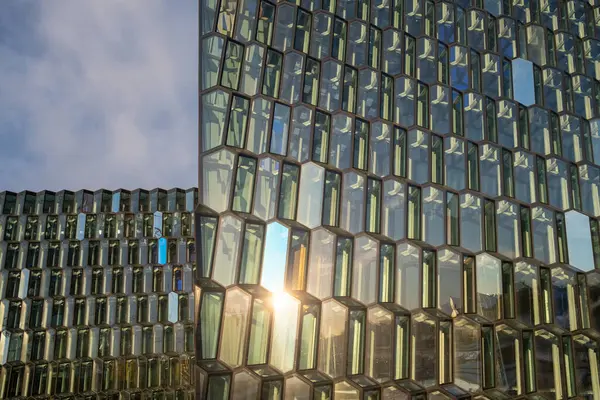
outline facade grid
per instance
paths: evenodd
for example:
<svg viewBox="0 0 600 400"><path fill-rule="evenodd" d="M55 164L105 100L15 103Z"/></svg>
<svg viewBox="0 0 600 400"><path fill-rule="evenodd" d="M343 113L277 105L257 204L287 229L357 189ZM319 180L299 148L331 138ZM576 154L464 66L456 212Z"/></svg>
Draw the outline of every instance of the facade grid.
<svg viewBox="0 0 600 400"><path fill-rule="evenodd" d="M200 148L199 205L195 212L198 261L195 291L198 397L210 399L376 400L407 399L599 399L600 271L600 3L596 0L292 0L200 0Z"/></svg>
<svg viewBox="0 0 600 400"><path fill-rule="evenodd" d="M195 269L194 210L197 200L197 188L185 191L180 189L76 191L0 193L0 399L127 400L190 400L196 398L194 382L195 355L194 294L193 290Z"/></svg>

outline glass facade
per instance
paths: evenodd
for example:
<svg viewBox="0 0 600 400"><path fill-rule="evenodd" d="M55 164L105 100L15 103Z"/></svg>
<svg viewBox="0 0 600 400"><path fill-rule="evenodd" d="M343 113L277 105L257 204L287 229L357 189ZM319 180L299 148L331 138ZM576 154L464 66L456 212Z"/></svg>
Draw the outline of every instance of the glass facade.
<svg viewBox="0 0 600 400"><path fill-rule="evenodd" d="M596 0L271 0L200 0L200 176L195 231L199 253L195 286L197 395L205 399L380 400L405 399L600 399L600 2Z"/></svg>
<svg viewBox="0 0 600 400"><path fill-rule="evenodd" d="M21 192L0 192L0 399L131 400L155 399L166 400L190 400L195 398L194 279L196 260L194 207L197 202L197 188L187 190L173 189L99 191Z"/></svg>

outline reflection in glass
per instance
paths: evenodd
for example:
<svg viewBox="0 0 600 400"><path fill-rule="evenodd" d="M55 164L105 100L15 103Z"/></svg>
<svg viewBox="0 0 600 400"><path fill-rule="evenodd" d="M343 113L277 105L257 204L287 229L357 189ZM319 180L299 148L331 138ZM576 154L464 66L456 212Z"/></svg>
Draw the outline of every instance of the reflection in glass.
<svg viewBox="0 0 600 400"><path fill-rule="evenodd" d="M588 217L576 211L573 210L565 213L566 230L569 264L585 272L594 270L594 255L592 249L592 241L591 236L590 221Z"/></svg>
<svg viewBox="0 0 600 400"><path fill-rule="evenodd" d="M526 106L529 106L535 103L533 68L533 62L520 58L512 59L512 86L514 90L514 100Z"/></svg>
<svg viewBox="0 0 600 400"><path fill-rule="evenodd" d="M276 221L267 225L265 242L264 255L262 263L261 280L260 285L271 292L281 292L284 288L284 284L286 265L289 235L289 229Z"/></svg>
<svg viewBox="0 0 600 400"><path fill-rule="evenodd" d="M252 196L254 185L254 180L256 173L256 160L252 158L240 156L238 160L237 173L233 199L233 210L245 213L251 213Z"/></svg>
<svg viewBox="0 0 600 400"><path fill-rule="evenodd" d="M409 310L415 309L420 306L419 294L420 280L420 270L419 266L420 250L418 247L407 243L402 243L397 246L396 255L397 259L396 266L396 292L395 299L396 303Z"/></svg>
<svg viewBox="0 0 600 400"><path fill-rule="evenodd" d="M335 300L328 300L322 304L321 321L329 321L329 323L321 324L320 328L318 358L318 369L332 378L336 378L342 376L346 373L346 322L349 316L347 309Z"/></svg>
<svg viewBox="0 0 600 400"><path fill-rule="evenodd" d="M252 317L250 320L250 329L248 343L248 352L247 361L248 365L259 364L263 364L266 362L268 341L269 330L271 315L270 309L263 299L254 299L252 310Z"/></svg>
<svg viewBox="0 0 600 400"><path fill-rule="evenodd" d="M360 301L365 304L369 304L376 301L377 277L378 263L377 258L378 248L377 243L367 237L363 236L356 239L354 245L354 254L352 268L352 297Z"/></svg>
<svg viewBox="0 0 600 400"><path fill-rule="evenodd" d="M434 246L438 246L445 243L444 233L445 211L444 192L433 187L427 187L422 190L423 202L423 208L422 237L424 241Z"/></svg>
<svg viewBox="0 0 600 400"><path fill-rule="evenodd" d="M436 350L436 346L437 326L436 321L425 313L418 313L412 317L411 336L411 345L413 352L411 370L411 378L424 387L430 387L436 384L437 355Z"/></svg>
<svg viewBox="0 0 600 400"><path fill-rule="evenodd" d="M501 264L499 260L485 253L476 256L476 265L477 309L478 314L492 321L502 318L502 287Z"/></svg>
<svg viewBox="0 0 600 400"><path fill-rule="evenodd" d="M297 221L305 225L311 229L321 224L323 197L323 193L325 181L323 168L313 163L309 163L302 166L299 190L303 195L299 197L298 206Z"/></svg>
<svg viewBox="0 0 600 400"><path fill-rule="evenodd" d="M226 293L223 317L223 326L221 330L221 338L219 352L219 358L224 362L234 368L242 364L242 360L246 343L245 337L248 320L250 313L251 299L250 295L237 288L235 288Z"/></svg>
<svg viewBox="0 0 600 400"><path fill-rule="evenodd" d="M342 201L340 227L354 234L364 230L364 201L365 181L364 177L354 172L344 174L343 178Z"/></svg>
<svg viewBox="0 0 600 400"><path fill-rule="evenodd" d="M270 152L276 154L285 155L287 150L288 135L290 112L290 108L279 103L275 103L272 128L271 133Z"/></svg>
<svg viewBox="0 0 600 400"><path fill-rule="evenodd" d="M341 189L341 178L340 174L330 171L326 171L325 178L324 199L322 224L328 226L338 226L339 220L339 209Z"/></svg>
<svg viewBox="0 0 600 400"><path fill-rule="evenodd" d="M323 229L318 229L312 232L310 240L310 245L308 271L307 292L312 295L320 299L331 296L334 267L334 254L336 243L334 235Z"/></svg>
<svg viewBox="0 0 600 400"><path fill-rule="evenodd" d="M252 106L250 114L250 121L248 131L246 149L256 154L261 154L267 151L268 128L269 118L271 114L272 102L261 98L257 98L252 102Z"/></svg>
<svg viewBox="0 0 600 400"><path fill-rule="evenodd" d="M330 145L329 163L340 169L345 169L350 167L352 154L351 155L352 137L352 118L341 114L337 114L332 117L332 135Z"/></svg>
<svg viewBox="0 0 600 400"><path fill-rule="evenodd" d="M448 250L440 250L437 254L437 284L438 292L437 296L438 302L437 307L449 316L455 317L462 312L462 307L463 303L461 294L462 276L461 270L462 264L462 259L458 254Z"/></svg>
<svg viewBox="0 0 600 400"><path fill-rule="evenodd" d="M261 264L262 248L264 232L264 227L261 225L257 225L247 224L245 229L244 238L240 268L239 283L250 284L258 284Z"/></svg>
<svg viewBox="0 0 600 400"><path fill-rule="evenodd" d="M536 353L535 363L535 367L537 378L537 389L540 394L546 394L552 396L562 393L561 370L562 363L560 353L560 342L556 336L546 330L536 330L534 336L534 349Z"/></svg>
<svg viewBox="0 0 600 400"><path fill-rule="evenodd" d="M254 215L264 220L272 219L275 214L278 178L280 168L280 162L269 158L264 158L259 160L258 167L258 171L255 190L254 201Z"/></svg>
<svg viewBox="0 0 600 400"><path fill-rule="evenodd" d="M256 44L247 45L246 49L244 63L242 69L242 76L239 90L249 96L257 95L259 81L261 74L265 49Z"/></svg>
<svg viewBox="0 0 600 400"><path fill-rule="evenodd" d="M279 197L278 216L285 219L295 219L296 213L297 195L299 175L299 167L291 164L283 164L283 173Z"/></svg>
<svg viewBox="0 0 600 400"><path fill-rule="evenodd" d="M285 293L272 296L273 312L273 330L271 339L270 360L270 364L282 371L284 373L293 369L294 365L296 341L299 311L299 302L291 296Z"/></svg>
<svg viewBox="0 0 600 400"><path fill-rule="evenodd" d="M426 183L429 178L429 135L427 132L417 129L413 129L408 132L408 178L419 184Z"/></svg>
<svg viewBox="0 0 600 400"><path fill-rule="evenodd" d="M202 96L202 130L201 135L203 152L221 145L223 138L223 134L227 113L227 109L229 101L229 94L221 90L217 90Z"/></svg>
<svg viewBox="0 0 600 400"><path fill-rule="evenodd" d="M243 370L234 375L233 380L233 390L232 397L235 399L252 398L256 398L259 392L259 388L260 382L259 378L252 375L248 372Z"/></svg>
<svg viewBox="0 0 600 400"><path fill-rule="evenodd" d="M214 265L219 267L213 269L213 279L225 286L233 284L238 263L239 258L239 245L241 241L242 221L232 215L227 215L221 218L219 229Z"/></svg>

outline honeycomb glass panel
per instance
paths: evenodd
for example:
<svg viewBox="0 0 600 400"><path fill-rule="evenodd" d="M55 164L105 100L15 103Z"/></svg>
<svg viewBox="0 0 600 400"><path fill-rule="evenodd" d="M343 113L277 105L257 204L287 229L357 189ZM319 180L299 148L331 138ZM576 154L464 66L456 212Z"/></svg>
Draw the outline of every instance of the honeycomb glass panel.
<svg viewBox="0 0 600 400"><path fill-rule="evenodd" d="M420 247L407 243L402 243L397 246L396 253L397 260L396 265L397 270L396 275L396 293L395 300L397 304L409 310L415 309L420 306L419 294L420 280L420 271L419 262L421 255Z"/></svg>
<svg viewBox="0 0 600 400"><path fill-rule="evenodd" d="M311 233L309 257L307 286L306 291L310 294L320 299L331 297L334 271L334 255L336 243L335 236L329 232L323 229L318 229Z"/></svg>
<svg viewBox="0 0 600 400"><path fill-rule="evenodd" d="M216 90L202 97L203 113L204 116L202 128L203 147L205 150L209 150L220 145L223 141L224 129L229 100L229 94L220 90Z"/></svg>
<svg viewBox="0 0 600 400"><path fill-rule="evenodd" d="M332 322L328 324L321 324L319 337L318 364L318 370L334 379L345 375L347 366L346 363L351 364L347 359L347 347L345 338L347 329L346 322L349 317L347 308L335 300L328 300L322 304L321 319Z"/></svg>
<svg viewBox="0 0 600 400"><path fill-rule="evenodd" d="M320 167L313 163L309 163L302 166L301 176L299 188L299 192L306 195L299 198L298 207L297 221L305 225L311 229L321 224L323 201L323 194L325 182L325 171ZM336 203L335 208L338 208Z"/></svg>
<svg viewBox="0 0 600 400"><path fill-rule="evenodd" d="M244 351L246 345L245 334L249 318L252 299L250 295L237 288L235 288L226 293L223 314L223 327L220 334L220 338L219 359L229 365L235 367L242 364Z"/></svg>

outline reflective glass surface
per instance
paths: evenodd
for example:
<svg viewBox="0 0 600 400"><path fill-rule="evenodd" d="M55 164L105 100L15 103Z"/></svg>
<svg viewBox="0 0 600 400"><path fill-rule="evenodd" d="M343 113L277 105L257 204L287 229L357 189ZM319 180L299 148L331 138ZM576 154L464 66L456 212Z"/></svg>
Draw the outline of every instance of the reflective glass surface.
<svg viewBox="0 0 600 400"><path fill-rule="evenodd" d="M196 299L197 326L210 342L197 344L197 373L205 378L198 390L201 397L219 388L219 398L363 399L600 399L599 355L600 187L600 3L596 0L289 0L202 0L200 40L200 191L196 235L202 249L195 290L212 295ZM10 267L27 254L19 243L26 232L8 227L5 263ZM95 240L86 229L87 219L74 219L74 229L80 240ZM5 225L27 224L18 219Z"/></svg>
<svg viewBox="0 0 600 400"><path fill-rule="evenodd" d="M223 302L229 300L222 291L200 291L194 289L195 274L210 276L213 256L219 253L216 243L222 240L217 218L209 217L196 219L193 212L198 200L198 189L117 190L41 192L0 192L0 388L0 399L45 399L154 398L193 399L196 393L196 349L202 358L216 357L220 341L218 325L223 314ZM196 330L194 324L197 302L199 317L212 323ZM200 233L201 257L197 259L195 240L196 226ZM197 350L195 332L203 344Z"/></svg>

